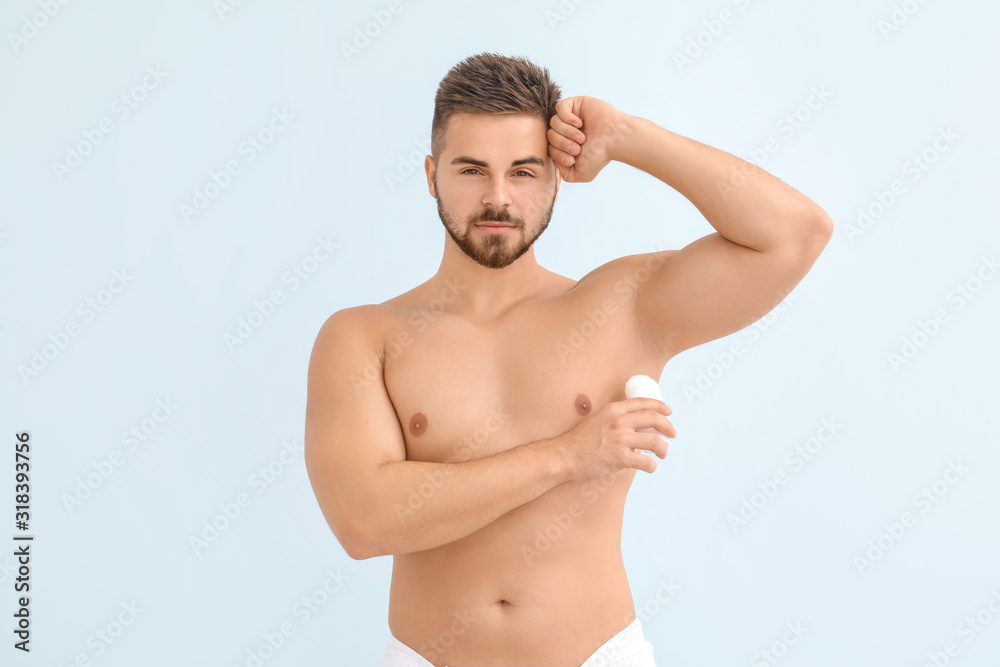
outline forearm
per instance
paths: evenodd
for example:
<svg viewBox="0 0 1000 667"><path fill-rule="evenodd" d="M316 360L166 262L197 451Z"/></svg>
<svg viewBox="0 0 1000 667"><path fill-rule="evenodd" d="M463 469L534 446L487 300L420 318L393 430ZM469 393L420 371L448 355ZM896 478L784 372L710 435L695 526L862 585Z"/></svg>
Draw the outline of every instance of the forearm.
<svg viewBox="0 0 1000 667"><path fill-rule="evenodd" d="M728 240L759 251L767 251L793 244L812 237L825 214L819 206L805 196L762 169L733 155L662 128L648 120L626 115L609 157L645 171L669 185L689 199L715 229Z"/></svg>
<svg viewBox="0 0 1000 667"><path fill-rule="evenodd" d="M405 461L385 463L376 471L364 517L359 517L359 529L365 532L365 557L426 550L460 539L482 528L508 512L534 499L568 479L570 461L557 438L529 443L475 460L452 463Z"/></svg>

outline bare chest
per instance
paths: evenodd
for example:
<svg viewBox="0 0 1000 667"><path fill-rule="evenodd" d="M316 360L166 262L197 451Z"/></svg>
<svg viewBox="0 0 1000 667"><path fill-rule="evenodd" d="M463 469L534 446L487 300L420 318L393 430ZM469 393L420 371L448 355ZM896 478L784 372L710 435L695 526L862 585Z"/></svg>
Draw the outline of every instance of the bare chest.
<svg viewBox="0 0 1000 667"><path fill-rule="evenodd" d="M589 294L572 294L542 299L520 307L503 319L484 327L449 314L400 309L400 316L386 338L385 382L404 436L408 460L451 462L478 459L522 444L559 435L609 402L624 399L624 383L630 375L641 373L658 377L662 368L650 368L640 348L632 315L625 304Z"/></svg>

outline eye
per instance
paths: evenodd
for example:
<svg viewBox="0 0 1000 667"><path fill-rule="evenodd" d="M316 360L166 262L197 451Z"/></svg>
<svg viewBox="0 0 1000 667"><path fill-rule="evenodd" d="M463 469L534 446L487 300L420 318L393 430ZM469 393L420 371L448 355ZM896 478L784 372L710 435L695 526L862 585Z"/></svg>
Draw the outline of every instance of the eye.
<svg viewBox="0 0 1000 667"><path fill-rule="evenodd" d="M478 168L467 168L460 171L460 175L468 174L473 175L481 173ZM530 172L523 170L518 170L514 175L521 175L525 176L529 178L535 178L534 174Z"/></svg>

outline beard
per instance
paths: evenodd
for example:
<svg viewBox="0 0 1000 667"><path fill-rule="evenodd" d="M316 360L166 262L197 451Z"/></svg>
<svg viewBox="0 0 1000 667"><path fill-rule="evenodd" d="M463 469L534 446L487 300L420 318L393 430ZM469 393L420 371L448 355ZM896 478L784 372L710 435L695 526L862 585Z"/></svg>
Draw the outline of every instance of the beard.
<svg viewBox="0 0 1000 667"><path fill-rule="evenodd" d="M463 229L448 212L442 203L442 197L435 178L434 182L438 214L446 230L458 247L470 258L482 266L492 269L501 269L511 264L525 253L547 228L553 212L555 200L554 196L535 233L529 238L525 236L526 226L523 218L513 217L505 208L498 211L488 209L471 216ZM483 233L474 231L474 225L482 222L497 222L514 225L512 232L493 233ZM473 236L474 232L479 234L482 238L478 239Z"/></svg>

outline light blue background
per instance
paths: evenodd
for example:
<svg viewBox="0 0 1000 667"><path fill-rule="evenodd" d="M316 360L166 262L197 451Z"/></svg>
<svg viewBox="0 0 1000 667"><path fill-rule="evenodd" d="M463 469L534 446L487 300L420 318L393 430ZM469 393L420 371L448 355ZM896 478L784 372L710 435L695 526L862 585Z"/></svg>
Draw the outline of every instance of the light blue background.
<svg viewBox="0 0 1000 667"><path fill-rule="evenodd" d="M948 296L997 254L999 5L985 2L599 2L409 3L353 57L342 50L386 3L247 2L221 15L210 2L69 2L22 44L11 41L44 3L10 0L0 10L0 411L3 544L13 535L13 433L29 429L32 437L32 653L12 650L13 558L0 546L1 663L64 667L83 654L96 666L241 665L285 622L295 631L263 665L276 666L377 665L384 646L391 557L351 561L322 520L301 457L308 357L319 325L338 308L387 300L427 279L439 265L444 235L420 165L411 174L400 162L429 142L435 87L453 63L482 50L525 56L550 69L566 95L590 94L678 133L746 158L772 137L779 148L762 166L822 205L838 227L825 253L764 332L754 327L681 354L666 366L661 384L680 436L655 475L638 474L627 504L622 548L637 608L660 666L764 665L759 652L780 641L787 622L808 628L780 665L919 665L954 641L960 667L997 665L1000 619L986 605L1000 609L997 401L1000 280L989 280L961 310ZM714 230L684 197L642 171L613 163L591 185L567 184L535 253L543 266L574 279L621 255L682 246ZM223 338L276 288L286 299L247 341L231 351ZM186 223L179 211L231 159L242 169L205 210ZM105 118L115 127L73 172L60 179L52 167ZM196 553L188 541L242 493L252 501L211 545ZM949 318L909 362L894 368L887 357L941 308ZM780 470L789 480L737 531L726 518ZM64 499L117 449L125 461L82 503L68 510ZM817 434L824 418L843 425L809 463L795 471L785 454ZM251 162L238 149L248 136L266 127L276 108L295 116ZM296 290L281 277L316 249L320 236L340 245ZM914 182L904 167L947 127L959 138ZM895 179L906 189L874 224L853 238L847 230ZM91 322L77 309L123 270L135 276ZM22 379L21 369L71 322L81 327L38 375ZM912 499L958 461L968 469L926 513ZM119 438L153 416L159 398L179 407L132 452ZM111 105L142 82L148 67L165 75L123 119ZM124 602L143 609L111 646L95 643L95 633L115 622ZM904 4L915 14L889 35L878 27ZM880 537L893 545L868 568L856 563ZM898 540L882 534L908 510L918 519ZM674 60L700 32L705 48L686 66ZM991 620L969 640L959 625L978 613ZM705 25L727 8L734 19L713 39ZM798 111L806 121L788 138L775 124ZM738 340L745 351L721 372L718 359ZM268 465L282 472L263 488L253 476ZM313 595L325 601L305 618L298 601ZM805 109L813 87L829 90L829 100ZM689 394L701 372L715 377L702 395ZM680 588L667 603L655 600L662 581ZM343 580L334 594L319 594L330 571Z"/></svg>

